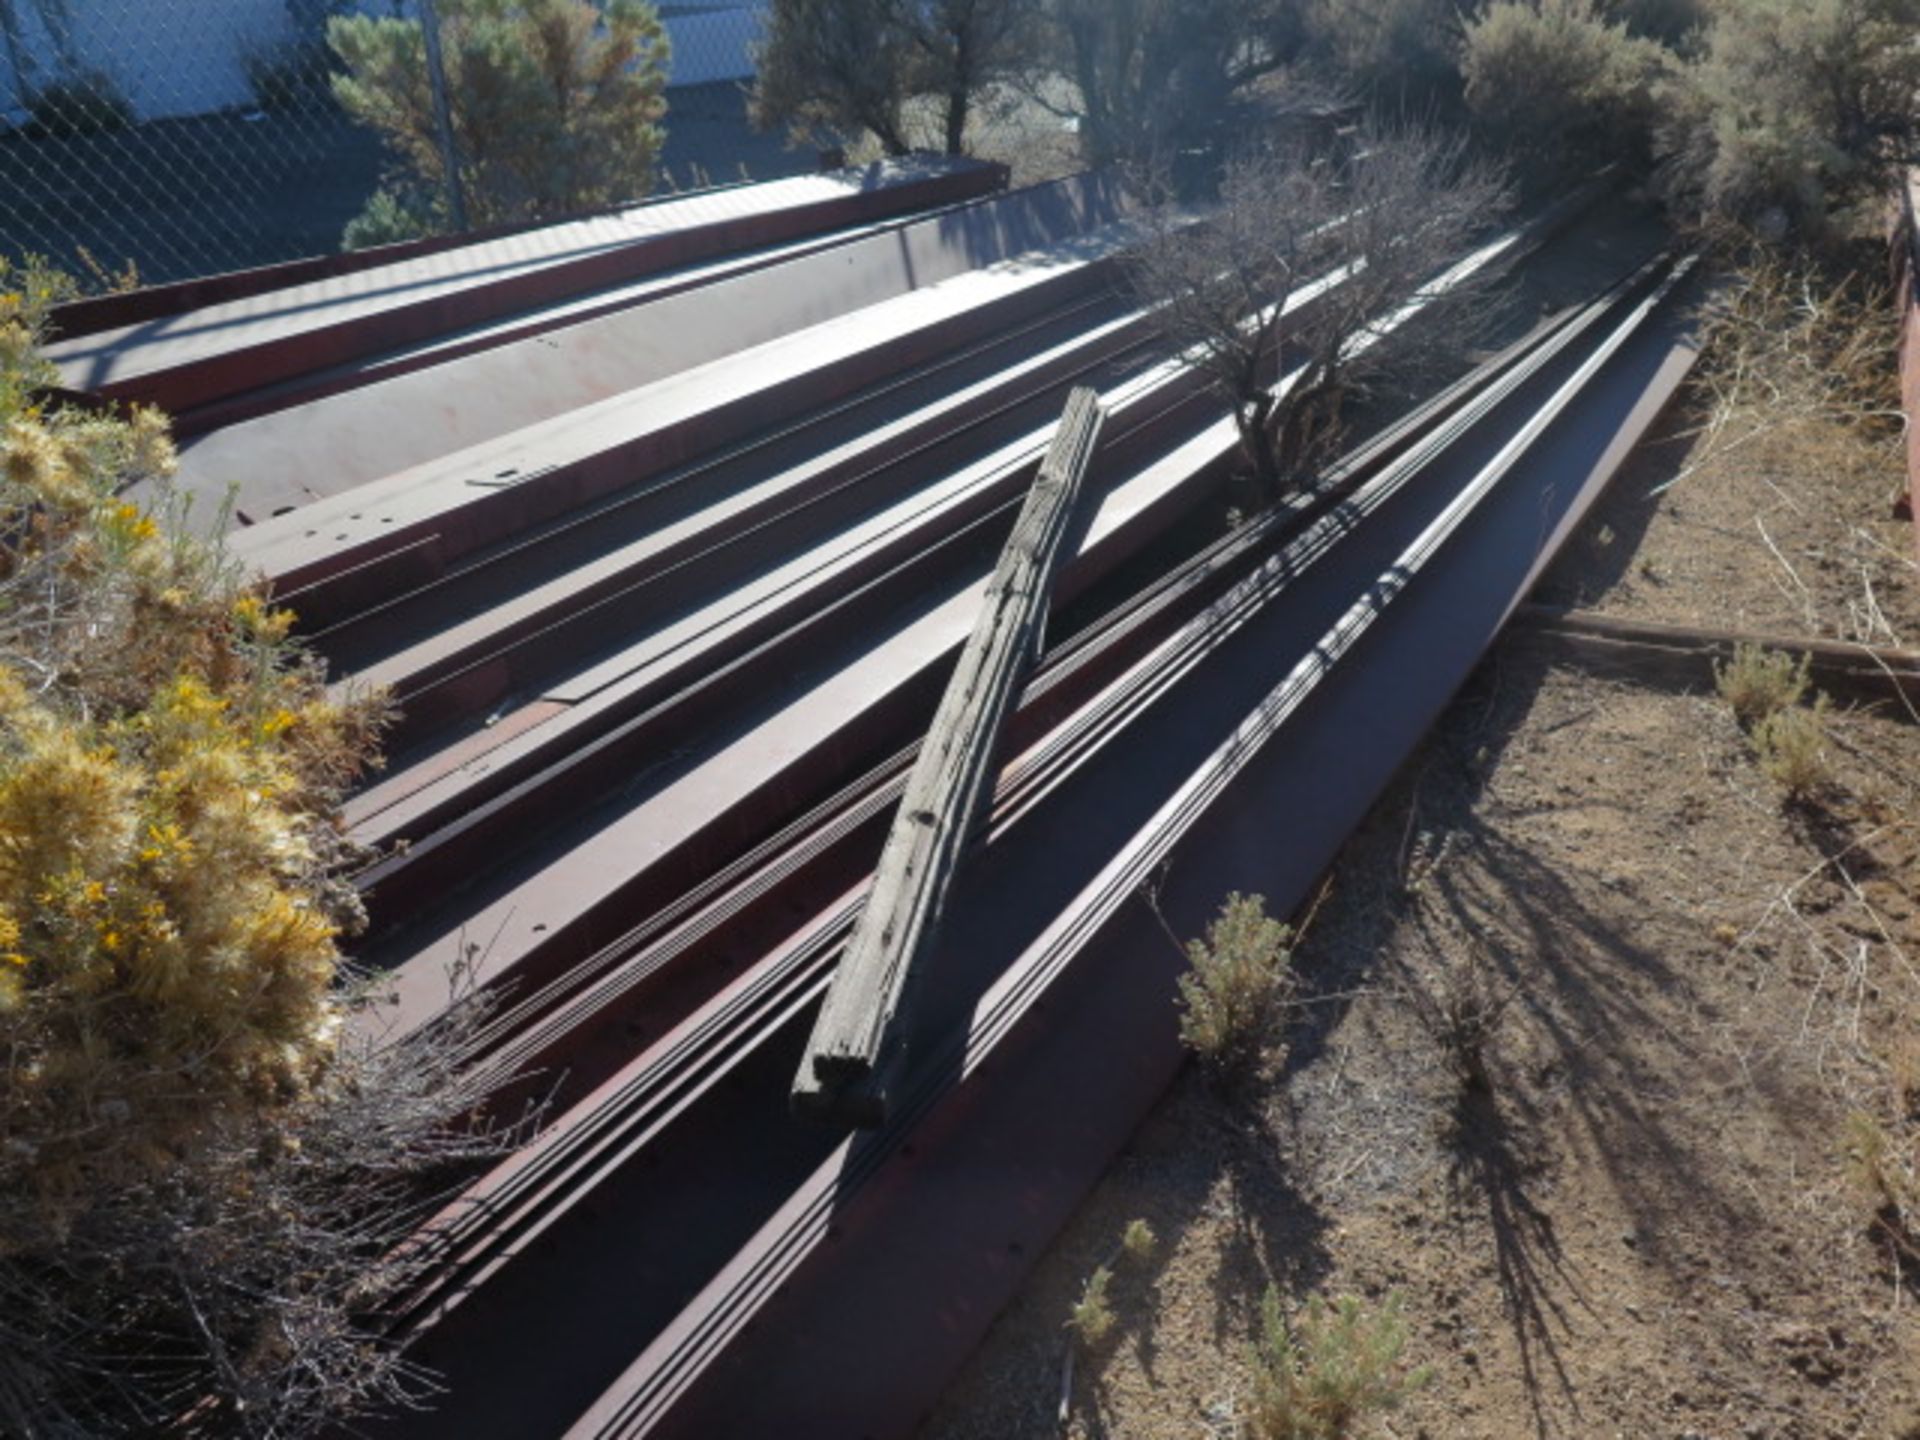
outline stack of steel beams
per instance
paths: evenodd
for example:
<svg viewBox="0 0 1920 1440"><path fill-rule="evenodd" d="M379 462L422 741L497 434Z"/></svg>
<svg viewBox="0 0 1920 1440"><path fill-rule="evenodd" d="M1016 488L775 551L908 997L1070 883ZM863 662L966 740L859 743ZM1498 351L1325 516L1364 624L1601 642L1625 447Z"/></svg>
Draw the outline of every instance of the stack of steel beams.
<svg viewBox="0 0 1920 1440"><path fill-rule="evenodd" d="M548 1101L526 1144L466 1187L416 1238L435 1265L381 1323L447 1386L432 1410L372 1424L381 1435L904 1436L1180 1062L1171 1000L1181 959L1161 925L1195 934L1230 888L1293 906L1503 623L1688 366L1688 264L1649 232L1605 252L1590 290L1364 442L1306 492L1239 525L1223 525L1238 439L1226 411L1117 280L1137 223L1115 186L1095 176L1005 194L990 167L926 161L903 167L735 189L323 274L254 277L121 307L75 310L57 356L71 389L182 407L191 432L181 483L276 589L343 686L384 685L400 707L389 770L349 801L347 823L381 858L360 880L373 922L358 956L388 977L357 1023L399 1037L475 990L489 1003L475 1048L504 1112ZM1109 416L1063 547L1044 653L1006 723L1007 751L930 945L884 1127L853 1138L789 1114L787 1093L924 733L1071 387L1090 386ZM1433 282L1569 244L1573 206L1502 235ZM1326 304L1336 273L1286 303ZM1379 321L1377 344L1418 306Z"/></svg>

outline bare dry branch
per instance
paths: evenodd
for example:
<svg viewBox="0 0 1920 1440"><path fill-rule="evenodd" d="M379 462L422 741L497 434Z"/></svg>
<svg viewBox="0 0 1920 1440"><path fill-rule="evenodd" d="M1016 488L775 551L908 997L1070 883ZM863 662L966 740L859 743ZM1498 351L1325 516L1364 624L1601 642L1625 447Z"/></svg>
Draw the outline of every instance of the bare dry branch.
<svg viewBox="0 0 1920 1440"><path fill-rule="evenodd" d="M1272 143L1249 148L1226 164L1208 223L1189 226L1162 182L1150 183L1153 220L1129 270L1134 293L1154 311L1162 335L1192 362L1233 410L1250 463L1270 499L1296 485L1338 439L1344 401L1374 384L1470 347L1484 322L1498 272L1489 266L1434 294L1416 323L1396 327L1390 343L1381 343L1389 318L1462 254L1509 201L1500 172L1470 158L1460 140L1426 129L1368 125L1340 155L1319 154L1301 144Z"/></svg>

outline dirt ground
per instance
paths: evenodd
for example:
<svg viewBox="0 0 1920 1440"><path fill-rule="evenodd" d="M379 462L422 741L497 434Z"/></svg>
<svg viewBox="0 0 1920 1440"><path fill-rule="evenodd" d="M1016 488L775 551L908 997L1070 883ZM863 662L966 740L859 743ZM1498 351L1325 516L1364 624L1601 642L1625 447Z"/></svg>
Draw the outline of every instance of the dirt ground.
<svg viewBox="0 0 1920 1440"><path fill-rule="evenodd" d="M1906 717L1837 708L1828 723L1833 782L1812 804L1787 803L1723 701L1565 669L1515 639L1493 652L1345 850L1294 954L1303 996L1270 1077L1232 1093L1190 1068L1054 1247L922 1433L925 1440L1065 1435L1143 1440L1244 1435L1251 1341L1268 1285L1291 1313L1313 1295L1403 1296L1409 1364L1431 1364L1431 1382L1368 1433L1404 1437L1694 1437L1705 1440L1920 1436L1920 1269L1895 1252L1845 1151L1849 1116L1871 1113L1911 1148L1920 1111L1920 728ZM1709 374L1661 439L1637 455L1544 586L1541 598L1649 619L1920 643L1920 592L1911 527L1889 516L1901 474L1896 436L1740 397L1710 426L1726 377ZM1112 1334L1077 1354L1069 1426L1057 1425L1067 1317L1087 1278L1137 1217L1159 1236L1151 1257L1115 1265ZM1469 978L1497 1009L1484 1087L1463 1083L1434 1017Z"/></svg>

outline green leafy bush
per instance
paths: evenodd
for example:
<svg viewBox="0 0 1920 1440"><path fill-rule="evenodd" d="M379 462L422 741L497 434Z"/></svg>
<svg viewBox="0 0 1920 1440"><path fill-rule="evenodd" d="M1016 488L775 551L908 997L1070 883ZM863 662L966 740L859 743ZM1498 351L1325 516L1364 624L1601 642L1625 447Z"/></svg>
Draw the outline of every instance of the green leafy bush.
<svg viewBox="0 0 1920 1440"><path fill-rule="evenodd" d="M470 224L477 226L559 218L638 199L650 191L661 145L669 46L653 6L632 0L441 0L437 4L455 151ZM420 226L415 233L447 227L447 176L429 83L424 34L418 21L352 14L331 19L326 35L345 72L333 77L334 94L351 116L381 132L398 166L355 237L410 238L392 233L397 222Z"/></svg>

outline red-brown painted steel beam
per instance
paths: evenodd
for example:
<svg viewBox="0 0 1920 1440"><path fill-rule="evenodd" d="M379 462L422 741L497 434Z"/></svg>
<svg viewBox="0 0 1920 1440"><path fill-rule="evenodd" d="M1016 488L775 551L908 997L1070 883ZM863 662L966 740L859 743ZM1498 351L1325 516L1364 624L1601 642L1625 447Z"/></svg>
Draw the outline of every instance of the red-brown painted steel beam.
<svg viewBox="0 0 1920 1440"><path fill-rule="evenodd" d="M942 284L798 332L421 465L241 531L233 537L237 554L269 575L302 613L333 616L431 579L463 556L681 466L747 436L791 421L1014 324L1037 307L1059 304L1110 282L1104 263L1123 241L1117 230L1082 253L1069 249L1022 263L963 273Z"/></svg>
<svg viewBox="0 0 1920 1440"><path fill-rule="evenodd" d="M249 524L802 329L975 269L1084 236L1124 213L1118 188L1108 177L1083 176L739 253L729 253L622 285L231 398L185 417L185 428L204 433L185 446L174 486L216 504L232 489L240 523Z"/></svg>
<svg viewBox="0 0 1920 1440"><path fill-rule="evenodd" d="M48 350L66 389L110 401L150 403L181 413L288 379L702 258L774 243L814 231L952 202L1004 187L1005 171L989 165L921 159L826 176L804 177L689 197L598 218L516 233L504 238L56 343Z"/></svg>

